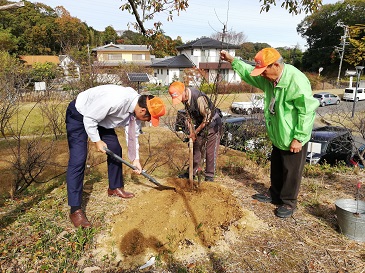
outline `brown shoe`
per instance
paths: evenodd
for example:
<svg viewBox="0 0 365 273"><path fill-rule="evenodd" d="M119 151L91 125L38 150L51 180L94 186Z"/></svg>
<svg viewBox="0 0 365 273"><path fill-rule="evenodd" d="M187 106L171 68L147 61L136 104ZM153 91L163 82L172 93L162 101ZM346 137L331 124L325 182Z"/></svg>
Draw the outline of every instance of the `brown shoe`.
<svg viewBox="0 0 365 273"><path fill-rule="evenodd" d="M84 227L82 228L87 228L91 227L91 224L86 217L84 213L80 208L79 210L77 210L73 213L69 215L70 217L70 219L74 226L77 228L80 226Z"/></svg>
<svg viewBox="0 0 365 273"><path fill-rule="evenodd" d="M129 192L124 191L124 189L122 188L117 188L113 190L109 189L108 190L108 196L115 196L127 199L130 198L134 197L134 194Z"/></svg>

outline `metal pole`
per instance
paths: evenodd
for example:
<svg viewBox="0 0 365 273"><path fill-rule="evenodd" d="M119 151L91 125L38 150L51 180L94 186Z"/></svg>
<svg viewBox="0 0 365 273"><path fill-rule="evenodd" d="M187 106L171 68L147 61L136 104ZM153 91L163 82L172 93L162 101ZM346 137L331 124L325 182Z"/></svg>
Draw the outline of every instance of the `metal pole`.
<svg viewBox="0 0 365 273"><path fill-rule="evenodd" d="M339 87L340 77L342 65L343 60L344 56L345 49L347 37L348 37L348 26L346 25L340 24L344 29L344 34L341 38L341 44L342 46L340 60L339 68L337 80L337 87Z"/></svg>
<svg viewBox="0 0 365 273"><path fill-rule="evenodd" d="M353 104L352 115L352 119L354 116L355 108L357 97L358 88L360 76L363 68L365 67L361 66L356 66L356 70L357 76L355 92L354 97Z"/></svg>
<svg viewBox="0 0 365 273"><path fill-rule="evenodd" d="M343 46L341 52L342 50L341 54L339 68L337 80L337 87L339 87L340 78L342 63L344 55L345 47L345 43L343 43Z"/></svg>

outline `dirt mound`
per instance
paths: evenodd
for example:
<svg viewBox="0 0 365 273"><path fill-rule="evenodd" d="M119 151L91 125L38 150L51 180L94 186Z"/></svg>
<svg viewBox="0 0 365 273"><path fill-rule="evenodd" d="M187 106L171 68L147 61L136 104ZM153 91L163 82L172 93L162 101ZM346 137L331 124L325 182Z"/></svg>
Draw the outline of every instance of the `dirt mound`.
<svg viewBox="0 0 365 273"><path fill-rule="evenodd" d="M198 256L205 255L208 249L226 247L226 241L235 240L235 232L244 230L251 231L264 225L253 213L245 210L238 203L231 191L217 183L203 182L196 190L191 190L187 179L170 179L164 184L176 187L177 191L169 190L158 191L154 189L138 192L135 198L130 200L125 210L115 215L110 236L106 236L98 243L104 248L105 252L98 249L99 254L115 251L117 260L121 260L124 268L130 268L143 264L152 256L159 256L161 260L172 254L175 260L182 260L194 258Z"/></svg>

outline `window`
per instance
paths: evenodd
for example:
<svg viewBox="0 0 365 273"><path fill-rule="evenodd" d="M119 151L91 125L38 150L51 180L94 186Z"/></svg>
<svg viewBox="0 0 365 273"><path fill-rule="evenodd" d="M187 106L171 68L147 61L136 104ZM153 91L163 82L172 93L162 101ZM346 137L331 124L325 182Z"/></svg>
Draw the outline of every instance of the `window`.
<svg viewBox="0 0 365 273"><path fill-rule="evenodd" d="M132 60L135 61L141 60L145 60L145 54L132 54Z"/></svg>
<svg viewBox="0 0 365 273"><path fill-rule="evenodd" d="M222 68L221 73L222 80L228 81L229 71L228 69L223 69Z"/></svg>
<svg viewBox="0 0 365 273"><path fill-rule="evenodd" d="M123 60L123 55L121 54L108 54L108 60Z"/></svg>

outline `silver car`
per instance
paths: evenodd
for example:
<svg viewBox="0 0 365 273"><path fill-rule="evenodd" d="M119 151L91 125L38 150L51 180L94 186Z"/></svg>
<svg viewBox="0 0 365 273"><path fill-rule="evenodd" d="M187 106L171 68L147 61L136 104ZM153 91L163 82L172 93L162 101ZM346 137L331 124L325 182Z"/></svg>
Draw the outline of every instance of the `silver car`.
<svg viewBox="0 0 365 273"><path fill-rule="evenodd" d="M340 103L340 99L337 95L326 92L321 92L313 95L314 98L318 99L319 102L321 107L328 105L334 104L338 105Z"/></svg>

